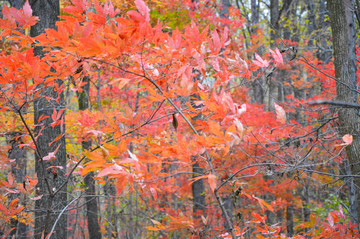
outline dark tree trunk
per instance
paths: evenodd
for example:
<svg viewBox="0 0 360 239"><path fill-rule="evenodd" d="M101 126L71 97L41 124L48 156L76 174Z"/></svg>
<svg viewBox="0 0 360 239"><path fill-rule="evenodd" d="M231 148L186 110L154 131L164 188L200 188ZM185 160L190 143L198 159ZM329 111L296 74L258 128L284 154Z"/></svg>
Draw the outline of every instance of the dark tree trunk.
<svg viewBox="0 0 360 239"><path fill-rule="evenodd" d="M19 145L23 143L21 139L21 132L12 132L7 135L7 141L10 145L10 149L8 153L8 159L13 159L16 161L12 165L11 173L13 174L17 183L24 183L25 181L26 170L27 162L26 155L26 151L24 148L20 148ZM8 238L16 237L14 238L26 238L27 229L26 224L18 222L18 219L11 219L11 228L15 228L9 233ZM9 0L10 6L20 10L25 2L22 0ZM24 205L26 204L25 198L20 198L22 194L11 194L10 199L11 201L18 197L20 200L19 202ZM0 11L0 18L3 18L2 12L2 8L3 4L1 4Z"/></svg>
<svg viewBox="0 0 360 239"><path fill-rule="evenodd" d="M195 215L194 217L199 219L201 215L205 215L206 208L205 193L204 195L205 190L204 181L201 179L196 181L192 184L193 196L193 202L194 204L193 211ZM194 177L198 177L203 175L204 171L199 165L199 163L194 163L193 165L193 169Z"/></svg>
<svg viewBox="0 0 360 239"><path fill-rule="evenodd" d="M40 85L38 87L41 92L34 102L34 121L37 126L35 130L37 149L36 160L35 169L38 177L37 192L37 196L44 195L41 199L37 200L35 204L35 227L34 238L41 238L43 234L47 236L54 224L56 220L60 217L52 234L52 238L59 238L63 239L67 238L67 217L66 212L60 216L61 209L62 211L67 204L67 189L66 185L57 193L54 196L54 192L65 182L66 158L64 118L64 112L62 116L63 124L53 127L49 124L53 123L51 116L54 110L58 111L65 108L65 104L64 95L60 92L63 86L61 81L51 82L52 85ZM35 26L31 27L30 36L34 37L44 33L45 29L52 28L56 28L56 22L60 13L59 0L49 0L45 1L35 0L31 0L30 4L33 11L33 15L39 17L39 21ZM41 158L56 150L56 159L50 162L43 162ZM35 55L41 56L44 54L41 48L37 47L34 50ZM64 135L60 139L52 143L59 135ZM57 85L60 90L54 91L54 85ZM40 117L49 117L39 121ZM45 178L49 181L46 183Z"/></svg>
<svg viewBox="0 0 360 239"><path fill-rule="evenodd" d="M10 147L8 154L9 159L13 159L16 161L12 165L11 173L13 174L15 179L17 183L22 183L25 185L26 166L27 162L26 156L26 152L25 148L18 146L23 143L21 139L21 132L13 132L8 134L7 135L7 140ZM25 223L20 223L17 219L13 218L11 221L11 227L14 228L8 236L9 239L13 237L18 238L26 238L27 229ZM19 204L26 205L25 198L21 198L21 194L10 194L10 199L11 201L19 197Z"/></svg>
<svg viewBox="0 0 360 239"><path fill-rule="evenodd" d="M200 219L202 214L205 218L206 216L206 209L205 190L204 179L199 179L192 184L193 200L193 208L194 218L196 219ZM197 162L193 164L193 170L194 176L192 177L198 177L203 175L205 170L201 167L200 167L198 162ZM194 158L194 162L196 160L195 156Z"/></svg>
<svg viewBox="0 0 360 239"><path fill-rule="evenodd" d="M254 25L258 24L259 22L259 2L256 0L251 0L251 24ZM257 31L255 30L254 30L253 33ZM254 27L253 25L253 29L255 29Z"/></svg>
<svg viewBox="0 0 360 239"><path fill-rule="evenodd" d="M287 232L287 236L292 237L294 234L294 223L293 218L294 214L294 210L292 205L288 205L290 206L287 206L286 213L286 224Z"/></svg>
<svg viewBox="0 0 360 239"><path fill-rule="evenodd" d="M87 220L89 235L89 239L97 239L101 238L101 234L98 219L98 207L96 195L94 175L94 172L90 172L84 177L85 190L86 198L85 196L86 204ZM83 79L82 93L78 93L78 98L79 110L85 110L89 108L89 100L90 80L88 76L85 76ZM91 146L91 141L83 141L82 146L83 150L88 150Z"/></svg>
<svg viewBox="0 0 360 239"><path fill-rule="evenodd" d="M279 12L279 0L271 0L270 3L270 19L271 37L271 41L273 44L275 40L279 38Z"/></svg>
<svg viewBox="0 0 360 239"><path fill-rule="evenodd" d="M231 6L231 4L229 0L223 0L221 1L222 5L221 3L220 17L223 18L228 18L229 16L229 9Z"/></svg>
<svg viewBox="0 0 360 239"><path fill-rule="evenodd" d="M355 44L355 34L354 19L353 15L354 5L352 0L329 0L327 3L331 22L334 60L335 71L335 75L337 79L336 86L337 100L345 102L353 103L357 102L358 95L355 90L357 89ZM352 144L346 147L346 152L350 166L351 174L356 175L360 174L360 165L359 161L360 147L360 142L359 135L360 133L359 118L357 110L342 108L338 110L339 120L339 129L341 135L350 134L354 137ZM359 190L349 190L350 217L352 224L358 224L360 212L359 211ZM358 189L360 186L360 178L352 178L349 187L352 188L352 184L353 182Z"/></svg>
<svg viewBox="0 0 360 239"><path fill-rule="evenodd" d="M309 39L308 45L311 46L313 46L314 42L314 37L313 39L312 33L315 31L316 27L315 9L314 5L314 1L312 0L307 0L308 18L307 30L307 34L308 34L310 38Z"/></svg>

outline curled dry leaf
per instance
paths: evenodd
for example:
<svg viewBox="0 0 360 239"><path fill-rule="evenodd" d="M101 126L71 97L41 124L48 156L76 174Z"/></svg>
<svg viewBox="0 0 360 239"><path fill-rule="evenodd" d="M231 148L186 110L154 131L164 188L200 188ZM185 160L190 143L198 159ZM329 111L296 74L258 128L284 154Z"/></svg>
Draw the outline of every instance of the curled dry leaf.
<svg viewBox="0 0 360 239"><path fill-rule="evenodd" d="M276 115L277 116L277 120L278 120L283 124L287 123L286 122L286 113L284 109L279 105L275 103L274 103Z"/></svg>
<svg viewBox="0 0 360 239"><path fill-rule="evenodd" d="M342 139L344 143L340 144L335 145L337 146L346 146L351 145L351 144L353 140L353 136L349 134L347 134L343 136Z"/></svg>

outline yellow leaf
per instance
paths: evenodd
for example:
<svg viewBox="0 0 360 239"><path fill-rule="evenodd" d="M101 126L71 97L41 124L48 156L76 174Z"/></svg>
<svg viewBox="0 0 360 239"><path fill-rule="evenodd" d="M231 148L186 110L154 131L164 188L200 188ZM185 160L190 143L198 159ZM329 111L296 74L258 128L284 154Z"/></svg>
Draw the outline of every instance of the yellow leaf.
<svg viewBox="0 0 360 239"><path fill-rule="evenodd" d="M150 226L149 226L145 227L145 228L151 231L158 231L162 230L162 229Z"/></svg>

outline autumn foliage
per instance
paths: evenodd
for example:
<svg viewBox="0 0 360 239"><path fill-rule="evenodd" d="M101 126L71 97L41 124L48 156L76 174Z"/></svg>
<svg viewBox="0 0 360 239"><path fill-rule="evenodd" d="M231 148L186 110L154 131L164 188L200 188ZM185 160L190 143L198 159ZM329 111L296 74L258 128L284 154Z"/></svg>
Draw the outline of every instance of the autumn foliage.
<svg viewBox="0 0 360 239"><path fill-rule="evenodd" d="M66 96L67 110L53 108L52 123L41 127L61 126L63 133L54 140L66 136L68 168L50 168L55 176L57 170L64 170L67 174L69 198L80 197L83 191L82 180L88 172L95 172L98 195L103 195L102 188L111 183L114 189L114 211L120 218L117 229L111 227L107 221L108 213L103 212L100 222L102 234L110 229L121 238L127 235L128 223L133 225L131 233L138 238L231 238L232 233L242 239L254 235L258 238L286 238L290 209L293 216L294 238L353 238L357 229L349 220L345 201L337 197L328 208L324 203L341 184L337 177L344 157L344 148L352 142L352 135L339 135L336 130L336 114L325 107L309 107L306 101L334 97L334 81L326 75L334 75L332 63L320 63L311 52L304 51L294 60L289 60L290 49L284 42L275 47L264 47L268 42L256 32L251 40L246 39L239 32L245 21L236 8L229 8L229 19L220 18L216 12L216 1L209 5L187 1L169 1L165 2L136 0L124 3L117 1L107 2L74 0L63 2L57 29L47 29L46 33L34 38L29 36L28 29L37 22L27 1L21 11L4 6L1 22L0 65L0 116L1 134L4 138L0 150L0 192L0 229L4 235L10 233L13 219L32 227L34 202L42 196L36 194L37 176L32 168L37 136L34 132L33 111L32 105L43 89L52 87ZM279 82L290 92L284 99L271 105L258 104L252 99L251 86L259 79L264 79L264 86L270 81ZM24 181L17 181L11 170L17 159L7 156L11 148L10 139L22 142L17 147L26 150L28 169ZM192 184L199 180L205 181L206 211L197 217L193 213ZM90 109L78 111L76 94L83 93L85 75L90 79ZM69 206L69 222L85 227L86 221L78 206ZM44 48L45 57L34 56L33 50L36 45ZM204 170L202 175L194 175L191 168L196 162ZM309 200L308 191L324 190L326 184L327 191ZM57 159L54 152L41 158L46 163ZM85 141L91 141L91 150L82 150L81 143ZM73 238L80 238L80 230L71 227ZM173 18L172 9L180 14L181 18ZM293 92L305 92L306 99ZM224 201L229 201L232 206L226 209ZM309 214L304 219L303 210L308 210ZM9 137L14 130L20 134ZM223 215L226 210L230 221ZM49 102L60 100L53 97Z"/></svg>

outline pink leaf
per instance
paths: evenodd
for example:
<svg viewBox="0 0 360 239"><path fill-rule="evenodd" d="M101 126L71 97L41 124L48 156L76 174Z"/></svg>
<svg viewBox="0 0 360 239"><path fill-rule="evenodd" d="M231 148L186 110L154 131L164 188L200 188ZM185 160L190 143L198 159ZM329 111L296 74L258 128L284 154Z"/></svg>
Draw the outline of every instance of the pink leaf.
<svg viewBox="0 0 360 239"><path fill-rule="evenodd" d="M24 15L28 18L30 18L32 15L32 10L30 5L28 1L26 1L23 7Z"/></svg>
<svg viewBox="0 0 360 239"><path fill-rule="evenodd" d="M106 168L99 173L96 177L101 177L109 175L113 175L122 174L124 171L122 166L115 164L111 166Z"/></svg>
<svg viewBox="0 0 360 239"><path fill-rule="evenodd" d="M344 143L335 145L336 146L347 146L351 144L353 140L353 136L349 134L347 134L342 137Z"/></svg>
<svg viewBox="0 0 360 239"><path fill-rule="evenodd" d="M137 9L141 14L143 16L144 16L146 21L149 22L150 20L150 14L149 16L150 9L148 8L143 0L135 0L135 4Z"/></svg>
<svg viewBox="0 0 360 239"><path fill-rule="evenodd" d="M353 136L349 134L347 134L342 137L344 138L342 138L345 144L346 145L350 145L351 144L353 140Z"/></svg>
<svg viewBox="0 0 360 239"><path fill-rule="evenodd" d="M287 123L286 122L286 113L284 109L280 106L278 104L274 103L276 113L277 117L277 121L278 120L283 124Z"/></svg>
<svg viewBox="0 0 360 239"><path fill-rule="evenodd" d="M113 18L116 14L120 12L120 10L118 9L115 10L113 5L111 1L110 1L106 3L105 2L104 9L104 13L109 15L110 18Z"/></svg>
<svg viewBox="0 0 360 239"><path fill-rule="evenodd" d="M212 34L213 45L213 49L212 50L214 54L218 54L221 48L221 43L220 38L217 31L215 29Z"/></svg>
<svg viewBox="0 0 360 239"><path fill-rule="evenodd" d="M330 214L332 213L329 213L327 219L329 223L330 226L333 227L334 227L334 219L332 215Z"/></svg>
<svg viewBox="0 0 360 239"><path fill-rule="evenodd" d="M44 196L42 195L41 195L31 198L30 199L35 201L40 199Z"/></svg>
<svg viewBox="0 0 360 239"><path fill-rule="evenodd" d="M283 58L281 53L280 52L278 48L277 49L276 47L275 52L270 49L269 49L275 61L277 66L279 66L283 64Z"/></svg>
<svg viewBox="0 0 360 239"><path fill-rule="evenodd" d="M343 212L343 209L341 205L339 205L339 210L340 216L344 219L346 219L346 217Z"/></svg>
<svg viewBox="0 0 360 239"><path fill-rule="evenodd" d="M3 187L4 190L10 193L19 193L19 190L15 189L11 189L6 187Z"/></svg>
<svg viewBox="0 0 360 239"><path fill-rule="evenodd" d="M263 60L256 52L255 55L256 61L253 62L254 64L260 67L267 67L269 66L269 62L267 60Z"/></svg>
<svg viewBox="0 0 360 239"><path fill-rule="evenodd" d="M47 155L48 156L43 157L43 161L46 161L50 162L55 159L56 159L55 153L57 152L52 152Z"/></svg>
<svg viewBox="0 0 360 239"><path fill-rule="evenodd" d="M150 191L152 195L156 202L157 198L157 193L155 189L154 188L150 188Z"/></svg>

